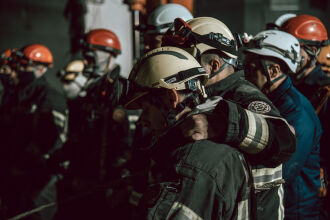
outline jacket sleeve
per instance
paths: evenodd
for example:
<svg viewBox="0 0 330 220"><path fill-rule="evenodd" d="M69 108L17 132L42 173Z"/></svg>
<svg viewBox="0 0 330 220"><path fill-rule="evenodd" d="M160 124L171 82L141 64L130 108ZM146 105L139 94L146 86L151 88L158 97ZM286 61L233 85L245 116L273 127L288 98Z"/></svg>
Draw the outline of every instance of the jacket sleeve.
<svg viewBox="0 0 330 220"><path fill-rule="evenodd" d="M315 167L315 170L318 170L318 164L315 155L317 155L319 151L319 137L316 131L315 124L308 115L303 112L303 113L295 116L297 120L292 120L295 130L297 138L297 145L296 152L284 166L283 172L283 176L286 180L286 184L291 184L295 180L297 176L301 175L301 169L304 167L309 167L307 168ZM308 162L312 160L314 162ZM314 160L312 159L314 156Z"/></svg>
<svg viewBox="0 0 330 220"><path fill-rule="evenodd" d="M265 102L261 101L255 101L252 103L254 107L243 108L239 105L230 101L222 100L218 104L213 113L218 115L223 123L218 123L223 128L217 129L223 133L218 136L217 142L223 142L236 147L245 153L252 165L262 165L275 167L289 160L290 156L295 152L296 142L296 138L286 120L275 114L271 115L272 107Z"/></svg>
<svg viewBox="0 0 330 220"><path fill-rule="evenodd" d="M182 164L177 169L177 173L180 178L176 181L170 182L164 182L149 188L142 198L139 204L139 211L144 210L144 214L140 219L169 219L174 220L189 219L193 220L210 219L249 219L250 213L250 200L248 187L249 177L247 166L243 158L237 154L230 158L217 159L220 161L226 161L220 164L221 168L214 172L206 172L202 169L197 169L189 164Z"/></svg>
<svg viewBox="0 0 330 220"><path fill-rule="evenodd" d="M53 145L49 147L48 154L52 154L57 150L61 148L67 139L68 127L68 112L66 100L65 96L61 93L53 88L49 87L44 87L43 95L40 96L39 107L41 109L36 110L42 112L45 114L50 114L52 119L47 122L50 126L55 126L56 130L56 140Z"/></svg>

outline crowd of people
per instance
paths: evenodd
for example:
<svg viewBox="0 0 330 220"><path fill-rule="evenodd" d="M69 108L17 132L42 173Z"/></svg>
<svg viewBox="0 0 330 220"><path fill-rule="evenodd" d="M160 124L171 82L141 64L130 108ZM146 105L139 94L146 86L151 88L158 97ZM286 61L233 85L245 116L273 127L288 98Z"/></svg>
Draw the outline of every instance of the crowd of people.
<svg viewBox="0 0 330 220"><path fill-rule="evenodd" d="M328 173L330 169L327 145L330 136L328 99L330 92L330 47L327 31L321 20L314 16L303 14L285 14L255 35L235 34L220 20L210 17L195 17L183 6L176 4L166 4L160 6L150 13L144 33L144 55L136 62L127 79L120 75L120 67L114 59L121 54L121 44L116 34L108 29L95 29L87 32L81 42L82 57L71 61L57 74L62 86L61 92L47 79L47 70L53 66L53 55L46 45L33 43L22 48L8 48L0 54L0 101L1 171L3 175L0 188L0 219L245 219L329 219Z"/></svg>

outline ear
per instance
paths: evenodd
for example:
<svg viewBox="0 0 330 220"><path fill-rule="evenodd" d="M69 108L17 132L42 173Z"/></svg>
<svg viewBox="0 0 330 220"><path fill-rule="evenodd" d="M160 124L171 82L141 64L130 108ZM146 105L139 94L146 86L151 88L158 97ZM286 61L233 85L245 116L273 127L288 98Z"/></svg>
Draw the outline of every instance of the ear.
<svg viewBox="0 0 330 220"><path fill-rule="evenodd" d="M316 53L318 49L317 47L313 46L312 45L312 49L313 53Z"/></svg>
<svg viewBox="0 0 330 220"><path fill-rule="evenodd" d="M281 73L281 69L279 64L275 63L276 64L272 64L272 65L269 69L270 78L273 79L278 77Z"/></svg>
<svg viewBox="0 0 330 220"><path fill-rule="evenodd" d="M167 100L165 100L165 102L168 106L170 109L175 108L176 108L176 107L180 101L179 96L176 90L174 89L169 89L171 90L167 90Z"/></svg>
<svg viewBox="0 0 330 220"><path fill-rule="evenodd" d="M218 72L221 67L222 66L220 61L217 59L212 59L210 62L211 69L211 73L213 73Z"/></svg>

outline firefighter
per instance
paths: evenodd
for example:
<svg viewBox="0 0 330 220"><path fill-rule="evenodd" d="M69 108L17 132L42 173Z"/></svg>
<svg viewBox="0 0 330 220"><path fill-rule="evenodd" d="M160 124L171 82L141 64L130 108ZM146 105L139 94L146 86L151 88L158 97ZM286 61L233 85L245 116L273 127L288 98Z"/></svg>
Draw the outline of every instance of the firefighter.
<svg viewBox="0 0 330 220"><path fill-rule="evenodd" d="M154 141L144 153L149 152L157 164L161 167L162 181L149 187L140 200L139 209L139 214L135 219L251 219L251 195L250 190L251 179L246 162L239 151L224 144L220 144L207 140L193 141L183 135L181 124L186 120L195 109L199 110L203 109L205 93L203 87L208 75L198 62L188 53L181 49L173 47L161 47L148 52L134 67L129 76L130 79L142 87L129 100L126 105L130 109L142 109L141 122L151 130ZM205 103L209 105L212 101Z"/></svg>
<svg viewBox="0 0 330 220"><path fill-rule="evenodd" d="M2 167L7 169L2 172L4 175L1 188L1 195L4 203L8 209L8 216L12 216L31 209L52 203L52 206L30 216L31 219L53 219L57 209L55 204L57 200L56 185L58 178L57 161L54 156L66 141L67 123L67 109L65 97L58 91L49 85L45 77L47 69L53 65L53 57L51 52L45 45L39 44L32 44L25 47L20 50L22 56L18 59L19 63L16 68L17 74L12 75L12 87L13 93L7 93L5 99L7 100L3 105L1 109L1 137L5 147L2 153Z"/></svg>
<svg viewBox="0 0 330 220"><path fill-rule="evenodd" d="M327 31L321 20L314 16L302 14L288 20L282 25L281 30L289 33L296 37L301 45L300 49L300 53L303 59L301 64L298 68L297 73L291 77L295 86L301 93L307 97L312 104L321 121L323 132L320 145L321 165L320 173L324 174L321 178L320 197L326 197L323 203L326 207L324 210L329 210L328 202L329 198L327 195L327 177L329 174L330 164L329 159L324 155L329 155L329 149L328 149L330 126L329 115L328 99L330 92L329 86L330 84L330 77L322 70L322 66L317 63L318 58L322 47L328 45L329 41Z"/></svg>
<svg viewBox="0 0 330 220"><path fill-rule="evenodd" d="M175 18L179 17L186 21L193 18L192 14L188 10L188 9L183 6L179 4L173 3L168 3L170 4L165 4L158 7L149 14L147 21L147 29L144 35L145 52L157 48L161 46L161 40L163 35L166 31L172 24Z"/></svg>
<svg viewBox="0 0 330 220"><path fill-rule="evenodd" d="M196 57L209 75L209 79L205 89L209 97L222 96L226 101L219 102L219 105L225 105L224 110L217 122L209 121L209 126L217 126L219 120L223 121L222 126L218 126L218 130L219 138L232 146L237 148L244 152L249 161L253 166L252 172L254 179L257 201L258 218L284 219L282 183L284 182L282 178L282 163L288 161L290 157L295 151L295 137L285 119L281 117L279 112L269 99L257 88L252 84L244 79L244 71L235 71L239 69L237 51L237 46L234 37L229 29L225 24L218 20L210 17L199 17L185 22L180 19L176 19L173 30L168 30L163 39L164 44L175 45L184 48Z"/></svg>
<svg viewBox="0 0 330 220"><path fill-rule="evenodd" d="M244 62L245 77L265 93L279 110L281 114L294 128L297 139L297 144L296 151L287 163L283 163L283 178L285 179L284 190L284 195L285 219L319 219L320 200L318 196L318 190L320 186L320 158L319 149L320 139L322 131L321 124L311 104L305 96L295 89L289 76L294 74L297 68L300 64L300 46L298 40L293 36L285 32L274 30L259 32L250 42L250 44L245 51L246 54Z"/></svg>
<svg viewBox="0 0 330 220"><path fill-rule="evenodd" d="M130 157L130 146L129 125L127 111L118 105L121 93L125 86L122 82L123 80L120 76L120 66L115 63L115 59L121 52L121 47L119 39L115 33L106 29L95 29L86 33L82 45L84 60L73 60L66 67L61 77L63 88L68 98L68 103L70 111L69 134L69 140L67 144L69 158L71 162L70 167L66 175L66 180L62 182L63 197L79 195L89 191L91 195L65 206L61 207L60 218L70 218L91 219L96 218L100 219L109 218L111 212L115 213L125 206L126 199L125 195L120 195L119 198L113 199L118 190L112 186L107 187L108 183L128 174L127 163ZM95 190L101 187L103 190Z"/></svg>
<svg viewBox="0 0 330 220"><path fill-rule="evenodd" d="M9 49L4 50L0 55L0 107L2 102L2 98L7 88L7 92L10 87L16 83L12 80L16 79L15 75L17 74L14 68L13 67L15 64L15 60L17 49L7 48Z"/></svg>
<svg viewBox="0 0 330 220"><path fill-rule="evenodd" d="M329 45L322 47L321 51L318 57L318 62L321 66L322 70L329 76L330 76L330 45Z"/></svg>
<svg viewBox="0 0 330 220"><path fill-rule="evenodd" d="M299 65L297 72L294 77L293 81L297 89L303 93L311 102L318 113L320 112L324 103L323 97L327 98L327 93L323 94L320 90L321 87L326 87L330 83L330 79L322 70L321 66L317 64L317 60L321 50L322 46L329 44L328 36L327 31L322 22L317 18L313 16L307 15L299 15L288 20L282 25L281 30L289 33L296 37L299 41L301 46L301 50L302 62L300 67Z"/></svg>

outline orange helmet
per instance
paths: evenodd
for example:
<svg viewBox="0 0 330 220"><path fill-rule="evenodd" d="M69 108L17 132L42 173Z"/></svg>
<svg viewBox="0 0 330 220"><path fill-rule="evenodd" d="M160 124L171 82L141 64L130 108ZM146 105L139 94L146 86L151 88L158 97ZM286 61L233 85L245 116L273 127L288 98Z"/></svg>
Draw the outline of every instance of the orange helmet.
<svg viewBox="0 0 330 220"><path fill-rule="evenodd" d="M281 30L282 30L291 34L296 37L299 41L301 45L318 46L323 46L329 44L328 35L327 36L327 31L323 23L316 17L310 15L306 15L302 14L304 15L298 15L288 20L282 25Z"/></svg>
<svg viewBox="0 0 330 220"><path fill-rule="evenodd" d="M23 55L24 57L21 62L24 63L39 63L51 66L53 63L53 57L51 51L45 46L41 44L32 44L27 46L22 49Z"/></svg>
<svg viewBox="0 0 330 220"><path fill-rule="evenodd" d="M324 72L330 73L330 45L323 47L322 48L318 58L318 62L319 62Z"/></svg>
<svg viewBox="0 0 330 220"><path fill-rule="evenodd" d="M86 38L85 40L87 44L88 49L99 50L100 50L111 53L115 56L116 56L121 53L121 47L120 42L116 34L109 30L103 29L95 29L90 31L86 34Z"/></svg>
<svg viewBox="0 0 330 220"><path fill-rule="evenodd" d="M12 56L12 50L13 49L9 48L5 50L0 54L0 63L3 64L7 64Z"/></svg>

